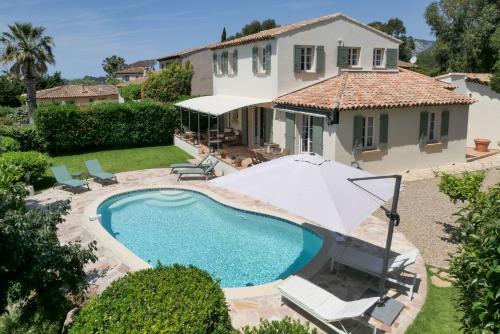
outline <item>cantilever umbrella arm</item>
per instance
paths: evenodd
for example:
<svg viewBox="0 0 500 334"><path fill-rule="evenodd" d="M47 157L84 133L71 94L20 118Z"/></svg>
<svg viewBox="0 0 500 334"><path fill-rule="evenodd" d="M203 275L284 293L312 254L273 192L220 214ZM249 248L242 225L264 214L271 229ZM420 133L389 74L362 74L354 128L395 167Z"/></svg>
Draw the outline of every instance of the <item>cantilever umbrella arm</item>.
<svg viewBox="0 0 500 334"><path fill-rule="evenodd" d="M397 211L402 175L395 175L379 176L356 178L348 178L347 180L351 182L366 191L367 190L354 182L359 181L363 181L381 179L385 179L394 178L395 180L394 194L393 194L391 207L392 208L388 209L382 206L381 207L385 212L387 217L389 218L389 227L386 242L386 250L384 258L382 271L382 275L381 279L379 283L379 293L380 299L379 303L383 304L385 301L384 299L385 283L387 276L388 266L394 229L394 226L398 226L400 222L400 217Z"/></svg>

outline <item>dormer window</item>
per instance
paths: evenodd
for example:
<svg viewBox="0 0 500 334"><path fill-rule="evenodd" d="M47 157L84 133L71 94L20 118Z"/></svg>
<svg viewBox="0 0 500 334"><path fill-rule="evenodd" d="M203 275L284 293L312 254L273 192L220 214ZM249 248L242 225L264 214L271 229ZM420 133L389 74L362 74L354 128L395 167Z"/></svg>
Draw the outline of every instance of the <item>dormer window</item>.
<svg viewBox="0 0 500 334"><path fill-rule="evenodd" d="M376 67L381 67L383 66L384 50L383 48L375 48L373 54L373 66Z"/></svg>
<svg viewBox="0 0 500 334"><path fill-rule="evenodd" d="M360 48L356 47L350 47L346 50L348 51L347 57L348 56L347 62L348 66L358 66L359 64Z"/></svg>

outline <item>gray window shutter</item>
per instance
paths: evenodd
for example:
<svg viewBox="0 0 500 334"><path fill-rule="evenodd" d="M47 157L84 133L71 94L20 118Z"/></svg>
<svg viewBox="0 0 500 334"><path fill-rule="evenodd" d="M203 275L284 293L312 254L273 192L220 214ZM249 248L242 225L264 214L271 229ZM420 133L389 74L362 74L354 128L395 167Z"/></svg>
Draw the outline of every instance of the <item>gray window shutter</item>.
<svg viewBox="0 0 500 334"><path fill-rule="evenodd" d="M252 50L252 67L253 73L257 73L258 69L258 47L256 46L254 46Z"/></svg>
<svg viewBox="0 0 500 334"><path fill-rule="evenodd" d="M319 45L317 46L316 47L316 72L321 73L319 72L323 72L325 69L325 55L324 46Z"/></svg>
<svg viewBox="0 0 500 334"><path fill-rule="evenodd" d="M302 47L299 45L294 45L294 71L300 71L301 69L301 51Z"/></svg>
<svg viewBox="0 0 500 334"><path fill-rule="evenodd" d="M236 75L238 71L238 51L236 48L233 52L232 63L233 74Z"/></svg>
<svg viewBox="0 0 500 334"><path fill-rule="evenodd" d="M286 117L286 147L289 151L291 155L295 153L295 114L291 113L285 113Z"/></svg>
<svg viewBox="0 0 500 334"><path fill-rule="evenodd" d="M227 75L228 73L228 52L226 51L225 50L222 54L222 60L221 58L222 64L222 73L223 75Z"/></svg>
<svg viewBox="0 0 500 334"><path fill-rule="evenodd" d="M217 53L213 53L213 70L214 74L217 74Z"/></svg>
<svg viewBox="0 0 500 334"><path fill-rule="evenodd" d="M338 46L337 51L337 66L340 67L344 67L348 66L348 48L343 46Z"/></svg>
<svg viewBox="0 0 500 334"><path fill-rule="evenodd" d="M357 153L358 152L362 151L363 143L363 120L364 120L363 116L357 115L358 116L354 116L354 121L353 142L353 152Z"/></svg>
<svg viewBox="0 0 500 334"><path fill-rule="evenodd" d="M264 136L265 142L270 143L272 142L272 126L273 122L274 110L272 109L266 108L264 113L265 121L265 132Z"/></svg>
<svg viewBox="0 0 500 334"><path fill-rule="evenodd" d="M449 125L450 112L448 111L442 111L441 116L441 142L446 143L448 139Z"/></svg>
<svg viewBox="0 0 500 334"><path fill-rule="evenodd" d="M398 62L398 49L387 49L386 52L386 67L389 68L397 68Z"/></svg>
<svg viewBox="0 0 500 334"><path fill-rule="evenodd" d="M323 155L323 130L324 118L320 117L312 117L313 123L312 149L312 151L318 154Z"/></svg>
<svg viewBox="0 0 500 334"><path fill-rule="evenodd" d="M266 74L270 74L271 72L271 56L272 48L271 44L268 44L265 49L265 53L264 58L265 56L265 62L267 67L266 68Z"/></svg>
<svg viewBox="0 0 500 334"><path fill-rule="evenodd" d="M388 114L381 114L380 117L380 122L379 143L379 149L387 149L388 141Z"/></svg>
<svg viewBox="0 0 500 334"><path fill-rule="evenodd" d="M424 145L427 143L428 139L428 125L429 113L425 111L420 113L420 122L419 137L419 141L420 145Z"/></svg>
<svg viewBox="0 0 500 334"><path fill-rule="evenodd" d="M242 144L244 145L248 145L248 112L249 112L248 108L244 108L241 113L242 117L242 129L241 134Z"/></svg>

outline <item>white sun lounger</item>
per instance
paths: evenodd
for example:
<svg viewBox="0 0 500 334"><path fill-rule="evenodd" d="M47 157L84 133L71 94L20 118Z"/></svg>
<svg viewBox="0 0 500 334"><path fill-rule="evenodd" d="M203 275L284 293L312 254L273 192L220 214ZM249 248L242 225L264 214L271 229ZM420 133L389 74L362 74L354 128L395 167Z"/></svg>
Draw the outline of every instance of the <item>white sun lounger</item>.
<svg viewBox="0 0 500 334"><path fill-rule="evenodd" d="M344 301L329 292L306 280L297 276L291 276L277 287L281 295L283 301L283 297L299 307L315 318L339 334L350 334L341 322L347 319L353 319L366 326L373 328L373 333L376 333L377 328L368 323L368 318L364 313L369 309L379 300L379 297L373 297L350 301ZM339 328L333 324L338 323Z"/></svg>
<svg viewBox="0 0 500 334"><path fill-rule="evenodd" d="M366 253L352 247L336 244L329 250L329 255L331 258L331 263L330 268L333 273L334 263L337 262L355 269L378 277L382 277L383 258L381 257ZM403 254L389 258L387 274L387 281L404 287L408 289L410 298L411 300L413 297L413 292L416 281L416 274L405 270L407 267L415 262L418 255L418 250L414 249ZM412 284L404 283L401 276L402 272L411 277Z"/></svg>

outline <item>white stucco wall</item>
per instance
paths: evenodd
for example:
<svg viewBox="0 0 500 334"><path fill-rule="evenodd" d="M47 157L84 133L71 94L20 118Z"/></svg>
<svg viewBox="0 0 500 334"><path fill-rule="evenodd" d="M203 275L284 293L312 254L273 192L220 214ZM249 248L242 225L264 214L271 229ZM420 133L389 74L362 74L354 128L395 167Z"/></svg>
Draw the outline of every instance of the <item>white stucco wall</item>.
<svg viewBox="0 0 500 334"><path fill-rule="evenodd" d="M342 18L337 18L330 21L310 27L302 28L282 35L278 39L278 95L282 95L307 86L338 74L339 70L337 66L337 49L340 39L345 47L361 47L359 66L354 69L363 70L374 70L373 65L373 48L398 48L399 44L393 40L366 27ZM294 45L303 45L310 46L323 45L325 48L325 71L321 73L309 72L294 72ZM385 70L383 69L377 68L377 70ZM315 68L314 62L312 67Z"/></svg>
<svg viewBox="0 0 500 334"><path fill-rule="evenodd" d="M468 114L468 106L444 106L442 107L426 107L379 110L340 111L340 123L337 127L337 141L335 147L335 160L348 165L358 166L363 169L378 174L390 173L423 168L431 168L452 163L465 162L466 133ZM388 149L381 151L375 150L354 155L352 151L353 139L353 121L355 115L374 115L377 121L381 112L389 114ZM419 146L419 123L421 111L439 112L444 110L450 111L449 131L447 144L439 144ZM374 132L378 135L378 126Z"/></svg>
<svg viewBox="0 0 500 334"><path fill-rule="evenodd" d="M213 87L214 95L218 94L227 95L244 96L260 98L267 98L272 99L277 96L277 59L276 40L270 40L247 44L223 49L212 50L220 55L223 51L227 51L230 55L236 47L238 50L238 71L237 75L213 75ZM271 74L254 74L252 66L252 50L255 45L260 48L265 48L267 44L271 44ZM210 55L210 61L212 61L212 55Z"/></svg>

